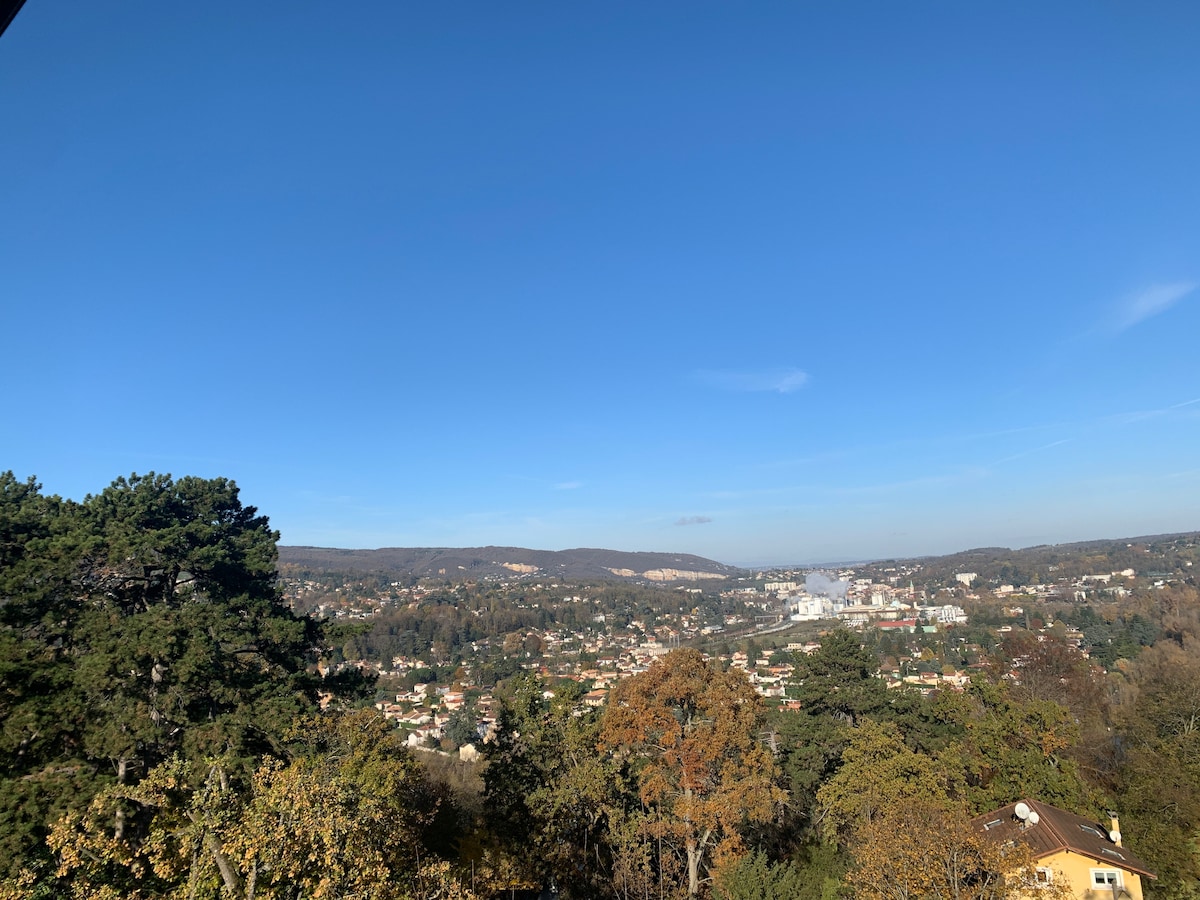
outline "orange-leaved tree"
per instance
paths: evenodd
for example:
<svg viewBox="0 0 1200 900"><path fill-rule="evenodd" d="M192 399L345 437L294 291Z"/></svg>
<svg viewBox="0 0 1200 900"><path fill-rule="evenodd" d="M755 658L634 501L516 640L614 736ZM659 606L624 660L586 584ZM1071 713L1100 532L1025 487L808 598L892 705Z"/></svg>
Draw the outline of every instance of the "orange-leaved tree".
<svg viewBox="0 0 1200 900"><path fill-rule="evenodd" d="M759 738L763 712L761 700L743 672L715 670L697 650L680 649L655 662L648 670L619 684L611 694L602 727L601 745L623 763L639 789L641 827L656 844L679 854L686 867L687 895L693 898L700 893L710 867L736 857L742 849L741 833L751 824L771 821L784 797L775 782L776 768L772 754Z"/></svg>

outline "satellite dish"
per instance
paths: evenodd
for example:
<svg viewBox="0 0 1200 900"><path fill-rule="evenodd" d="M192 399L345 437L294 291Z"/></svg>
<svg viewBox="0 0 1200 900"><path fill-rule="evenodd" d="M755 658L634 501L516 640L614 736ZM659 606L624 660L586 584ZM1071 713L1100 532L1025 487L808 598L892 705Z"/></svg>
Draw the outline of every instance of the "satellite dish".
<svg viewBox="0 0 1200 900"><path fill-rule="evenodd" d="M1119 844L1121 840L1121 833L1115 829L1109 832L1110 840L1115 844Z"/></svg>
<svg viewBox="0 0 1200 900"><path fill-rule="evenodd" d="M1028 819L1031 811L1029 806L1024 802L1019 802L1015 805L1014 812L1016 817L1022 820Z"/></svg>
<svg viewBox="0 0 1200 900"><path fill-rule="evenodd" d="M1040 820L1039 814L1035 811L1031 811L1029 814L1028 821L1030 825L1036 825Z"/></svg>

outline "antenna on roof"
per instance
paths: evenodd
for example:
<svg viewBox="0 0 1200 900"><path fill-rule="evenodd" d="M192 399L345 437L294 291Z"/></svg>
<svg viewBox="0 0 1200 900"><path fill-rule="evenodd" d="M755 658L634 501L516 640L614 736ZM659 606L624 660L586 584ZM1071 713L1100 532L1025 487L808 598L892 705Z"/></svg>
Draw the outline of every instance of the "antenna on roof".
<svg viewBox="0 0 1200 900"><path fill-rule="evenodd" d="M1036 825L1040 820L1040 815L1035 811L1031 811L1029 815L1028 820L1029 825Z"/></svg>
<svg viewBox="0 0 1200 900"><path fill-rule="evenodd" d="M1024 802L1018 802L1014 808L1014 813L1017 818L1023 820L1023 821L1028 819L1031 813L1030 807Z"/></svg>

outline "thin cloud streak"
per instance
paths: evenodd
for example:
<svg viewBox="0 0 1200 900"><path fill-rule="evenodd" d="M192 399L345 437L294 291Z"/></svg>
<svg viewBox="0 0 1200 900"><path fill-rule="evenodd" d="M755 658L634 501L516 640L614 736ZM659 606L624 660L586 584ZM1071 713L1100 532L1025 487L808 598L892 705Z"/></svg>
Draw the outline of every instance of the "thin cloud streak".
<svg viewBox="0 0 1200 900"><path fill-rule="evenodd" d="M762 488L740 489L725 489L699 492L696 496L703 499L720 501L743 500L758 498L772 498L816 489L812 484L776 486Z"/></svg>
<svg viewBox="0 0 1200 900"><path fill-rule="evenodd" d="M979 467L970 467L958 471L937 475L926 476L886 483L865 485L832 489L831 493L849 496L854 496L889 493L917 488L935 488L976 481L990 475L989 470Z"/></svg>
<svg viewBox="0 0 1200 900"><path fill-rule="evenodd" d="M1154 418L1169 416L1176 410L1196 404L1200 399L1198 399L1155 409L1118 413L1100 418L1094 421L1099 424L1107 424L1128 425Z"/></svg>
<svg viewBox="0 0 1200 900"><path fill-rule="evenodd" d="M544 489L549 489L557 491L570 490L574 490L583 487L585 482L578 480L571 480L551 483L544 478L512 473L503 476L509 479L528 483L540 486Z"/></svg>
<svg viewBox="0 0 1200 900"><path fill-rule="evenodd" d="M848 451L844 450L832 450L808 456L771 460L766 460L743 466L740 468L758 471L768 471L795 468L825 462L835 461L844 457Z"/></svg>
<svg viewBox="0 0 1200 900"><path fill-rule="evenodd" d="M990 469L978 466L969 466L952 472L882 483L862 484L856 485L852 484L806 483L745 490L724 490L707 492L697 495L711 500L730 501L740 501L765 498L778 499L798 495L826 498L833 497L857 497L889 493L916 488L932 488L979 480L990 476Z"/></svg>
<svg viewBox="0 0 1200 900"><path fill-rule="evenodd" d="M1190 479L1200 477L1200 469L1192 469L1181 471L1168 473L1162 476L1164 480L1173 479Z"/></svg>
<svg viewBox="0 0 1200 900"><path fill-rule="evenodd" d="M1178 283L1154 285L1125 300L1117 310L1114 325L1116 332L1122 332L1169 309L1194 291L1199 285L1195 282L1178 282Z"/></svg>
<svg viewBox="0 0 1200 900"><path fill-rule="evenodd" d="M695 377L704 384L722 390L734 392L769 392L788 394L799 390L807 384L809 377L807 373L795 368L786 368L773 370L751 371L723 370L700 370L695 373Z"/></svg>
<svg viewBox="0 0 1200 900"><path fill-rule="evenodd" d="M1070 442L1070 438L1065 438L1041 446L1025 450L1005 457L995 461L992 465L997 465L1026 457Z"/></svg>
<svg viewBox="0 0 1200 900"><path fill-rule="evenodd" d="M712 523L713 519L706 516L691 516L689 517L682 517L674 522L674 526L686 526Z"/></svg>
<svg viewBox="0 0 1200 900"><path fill-rule="evenodd" d="M1081 422L1062 421L987 431L943 434L906 438L900 438L884 442L873 442L869 444L856 444L832 448L820 453L805 457L786 459L766 460L742 468L758 470L784 469L802 465L841 460L868 453L873 454L904 449L913 449L950 443L968 443L1008 436L1078 426Z"/></svg>
<svg viewBox="0 0 1200 900"><path fill-rule="evenodd" d="M754 470L784 469L803 465L838 460L870 453L888 452L902 449L911 450L951 443L967 443L1036 432L1090 429L1113 425L1128 425L1154 418L1169 416L1173 411L1200 404L1200 397L1190 400L1154 409L1129 411L1079 419L1067 419L990 431L947 433L831 448L821 453L799 458L767 460L743 467ZM745 492L730 491L708 496L747 496ZM1065 438L1036 449L1047 449L1072 438ZM1014 457L1005 457L1001 462Z"/></svg>

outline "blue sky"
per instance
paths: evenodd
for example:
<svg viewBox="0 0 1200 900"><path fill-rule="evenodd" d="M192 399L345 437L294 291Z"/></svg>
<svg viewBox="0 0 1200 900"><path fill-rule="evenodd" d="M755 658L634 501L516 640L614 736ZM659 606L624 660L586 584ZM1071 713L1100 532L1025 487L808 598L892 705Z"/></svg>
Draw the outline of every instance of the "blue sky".
<svg viewBox="0 0 1200 900"><path fill-rule="evenodd" d="M737 564L831 561L1200 529L1200 60L1196 3L375 3L94 3L30 0L0 41L0 303L6 327L0 373L9 409L0 424L1 467L38 477L47 492L80 498L133 471L232 477L290 543L345 547L514 545L692 552Z"/></svg>

